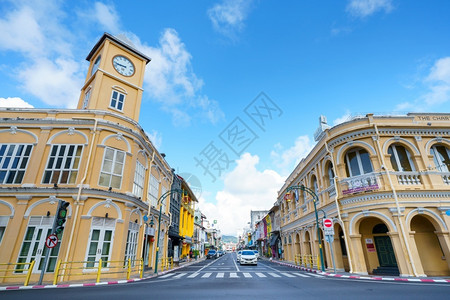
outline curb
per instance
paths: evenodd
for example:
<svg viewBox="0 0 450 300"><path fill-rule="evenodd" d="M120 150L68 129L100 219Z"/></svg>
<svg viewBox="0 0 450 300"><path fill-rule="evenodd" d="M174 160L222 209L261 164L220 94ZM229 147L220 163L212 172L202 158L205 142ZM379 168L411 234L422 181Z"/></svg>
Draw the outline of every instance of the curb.
<svg viewBox="0 0 450 300"><path fill-rule="evenodd" d="M127 280L122 280L108 281L96 283L83 283L69 284L47 285L43 285L21 286L8 286L0 287L0 291L15 290L39 289L59 288L82 287L87 287L105 285L112 285L128 283L136 282L145 280L163 275L180 269L195 263L195 262L191 263L188 263L184 265L168 270L161 272L160 271L157 275L153 275L142 278L131 279ZM196 261L199 262L201 261Z"/></svg>
<svg viewBox="0 0 450 300"><path fill-rule="evenodd" d="M312 273L314 273L325 276L338 278L355 279L365 280L382 281L390 281L413 282L437 283L450 283L450 279L430 279L412 278L392 277L388 277L372 276L374 277L367 276L349 275L337 274L329 273L303 267L277 261L271 261L272 263L276 263L281 265L290 267L298 269Z"/></svg>

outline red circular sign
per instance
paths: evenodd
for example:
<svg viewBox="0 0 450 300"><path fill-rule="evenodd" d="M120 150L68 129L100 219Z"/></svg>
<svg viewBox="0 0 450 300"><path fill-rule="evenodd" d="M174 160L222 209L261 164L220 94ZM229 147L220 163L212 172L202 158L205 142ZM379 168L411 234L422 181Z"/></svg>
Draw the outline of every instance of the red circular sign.
<svg viewBox="0 0 450 300"><path fill-rule="evenodd" d="M325 227L327 228L331 228L333 225L333 221L330 219L324 219L324 223L323 221Z"/></svg>
<svg viewBox="0 0 450 300"><path fill-rule="evenodd" d="M48 248L52 248L56 246L58 242L58 237L54 234L52 234L48 236L45 242L46 247Z"/></svg>

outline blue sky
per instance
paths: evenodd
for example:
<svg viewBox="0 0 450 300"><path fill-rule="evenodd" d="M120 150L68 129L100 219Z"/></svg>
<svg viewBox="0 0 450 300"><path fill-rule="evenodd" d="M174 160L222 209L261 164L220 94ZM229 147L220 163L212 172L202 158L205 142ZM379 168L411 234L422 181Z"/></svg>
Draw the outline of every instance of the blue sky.
<svg viewBox="0 0 450 300"><path fill-rule="evenodd" d="M318 125L319 115L325 115L330 125L340 123L355 115L369 113L384 114L414 112L450 112L450 40L449 1L366 0L318 1L255 1L229 0L207 1L0 1L0 106L32 106L38 108L74 108L88 68L87 55L103 32L126 36L138 49L153 59L147 66L140 123L173 168L180 173L197 177L201 185L200 208L210 220L217 219L222 233L235 235L249 222L250 210L268 210L276 200L276 194L289 173L314 144L313 134Z"/></svg>

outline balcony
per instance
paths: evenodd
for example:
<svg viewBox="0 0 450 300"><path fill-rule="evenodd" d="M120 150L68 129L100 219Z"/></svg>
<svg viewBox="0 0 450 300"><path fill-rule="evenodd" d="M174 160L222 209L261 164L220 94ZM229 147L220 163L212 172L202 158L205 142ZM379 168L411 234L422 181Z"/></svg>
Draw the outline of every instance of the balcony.
<svg viewBox="0 0 450 300"><path fill-rule="evenodd" d="M442 177L444 183L448 185L450 185L450 173L448 172L444 173L441 173L441 177Z"/></svg>
<svg viewBox="0 0 450 300"><path fill-rule="evenodd" d="M366 174L343 179L338 183L341 185L342 193L345 195L352 194L369 191L378 190L379 188L379 182L377 178L379 175L372 173Z"/></svg>
<svg viewBox="0 0 450 300"><path fill-rule="evenodd" d="M401 185L418 185L422 184L419 172L393 172L397 177L398 183Z"/></svg>

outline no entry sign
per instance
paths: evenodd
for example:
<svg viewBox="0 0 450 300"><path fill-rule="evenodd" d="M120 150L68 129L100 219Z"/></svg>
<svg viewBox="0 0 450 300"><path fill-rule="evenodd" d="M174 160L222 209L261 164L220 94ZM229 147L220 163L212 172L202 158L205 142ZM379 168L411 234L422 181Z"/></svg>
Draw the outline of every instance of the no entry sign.
<svg viewBox="0 0 450 300"><path fill-rule="evenodd" d="M328 218L324 218L326 219L323 219L323 223L324 233L326 235L334 235L333 222L333 220Z"/></svg>

